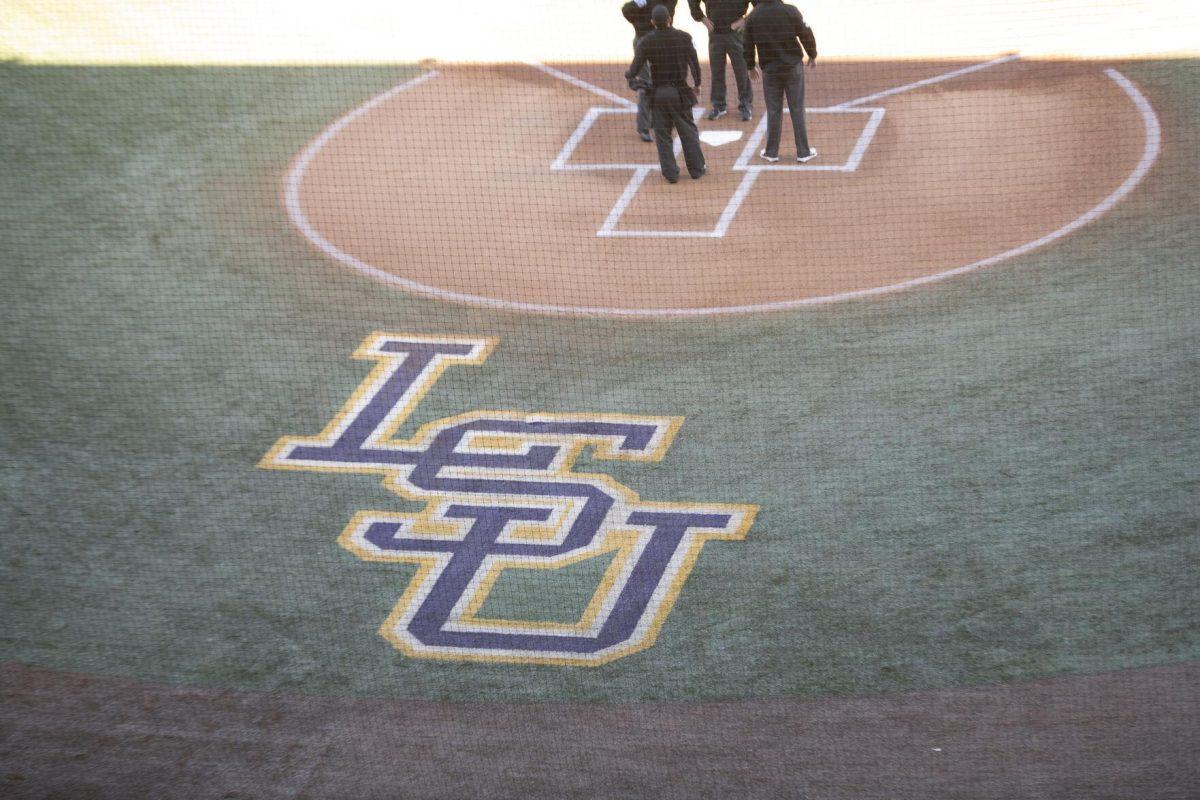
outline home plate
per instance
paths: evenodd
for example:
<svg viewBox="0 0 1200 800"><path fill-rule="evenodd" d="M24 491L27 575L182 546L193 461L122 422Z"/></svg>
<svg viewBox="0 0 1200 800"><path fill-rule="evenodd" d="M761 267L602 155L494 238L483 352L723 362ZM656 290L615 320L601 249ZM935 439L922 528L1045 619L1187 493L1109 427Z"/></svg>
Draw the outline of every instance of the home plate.
<svg viewBox="0 0 1200 800"><path fill-rule="evenodd" d="M735 130L708 130L700 133L699 138L704 143L713 146L720 146L737 141L742 138L743 132Z"/></svg>

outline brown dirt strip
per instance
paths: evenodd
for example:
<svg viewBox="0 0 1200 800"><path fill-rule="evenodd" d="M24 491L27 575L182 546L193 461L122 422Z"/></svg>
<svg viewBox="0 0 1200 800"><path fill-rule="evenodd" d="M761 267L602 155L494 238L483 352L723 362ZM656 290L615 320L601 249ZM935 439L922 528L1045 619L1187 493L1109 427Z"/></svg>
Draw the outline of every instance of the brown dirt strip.
<svg viewBox="0 0 1200 800"><path fill-rule="evenodd" d="M108 677L86 676L9 663L0 666L0 795L11 798L315 798L702 797L905 798L1190 798L1200 785L1200 663L1026 683L846 699L608 705L447 703L321 697L183 688Z"/></svg>
<svg viewBox="0 0 1200 800"><path fill-rule="evenodd" d="M1143 121L1127 96L1093 63L1017 61L880 100L888 113L857 171L762 174L724 238L608 238L595 235L631 177L631 171L552 172L549 165L590 107L613 104L528 66L450 67L438 77L392 97L346 126L314 156L300 186L299 203L314 228L341 250L379 269L436 289L516 302L629 309L721 307L789 301L886 286L966 265L1049 234L1091 209L1123 182L1138 162L1144 143ZM618 224L618 230L711 230L743 178L733 167L744 140L706 149L710 169L704 180L668 186L654 170ZM830 105L958 68L962 63L827 64L809 73L811 107ZM654 148L636 139L630 115L607 115L598 120L569 163L655 163ZM813 114L808 118L823 164L844 162L867 120L866 114ZM624 97L618 64L565 67ZM755 125L724 118L701 129L752 132ZM787 134L782 152L790 160L794 148Z"/></svg>

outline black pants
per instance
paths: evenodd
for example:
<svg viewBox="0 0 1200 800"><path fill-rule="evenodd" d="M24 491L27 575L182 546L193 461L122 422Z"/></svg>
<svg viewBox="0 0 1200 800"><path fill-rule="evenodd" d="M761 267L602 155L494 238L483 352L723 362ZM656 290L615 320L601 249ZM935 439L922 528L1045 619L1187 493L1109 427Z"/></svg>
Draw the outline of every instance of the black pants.
<svg viewBox="0 0 1200 800"><path fill-rule="evenodd" d="M635 128L639 133L650 132L653 122L649 92L645 90L638 90L637 112L635 120ZM637 77L642 78L649 82L651 75L651 69L648 61ZM635 36L634 43L635 54L638 44L644 36L640 37Z"/></svg>
<svg viewBox="0 0 1200 800"><path fill-rule="evenodd" d="M653 111L655 140L663 176L672 180L677 179L680 172L674 153L673 131L678 131L687 168L690 176L697 179L704 173L705 159L701 149L698 130L692 115L693 99L690 89L673 87L659 87L654 90Z"/></svg>
<svg viewBox="0 0 1200 800"><path fill-rule="evenodd" d="M726 109L726 57L732 67L738 94L738 105L740 110L751 110L753 103L753 92L744 56L742 32L733 30L724 32L713 32L709 34L709 54L712 77L710 95L712 108Z"/></svg>
<svg viewBox="0 0 1200 800"><path fill-rule="evenodd" d="M767 111L767 139L765 151L768 156L778 156L781 134L783 100L786 95L792 123L797 156L807 156L810 150L807 136L804 106L805 85L804 80L803 64L798 64L789 70L782 71L777 68L773 70L764 69L762 76L763 82L764 99Z"/></svg>

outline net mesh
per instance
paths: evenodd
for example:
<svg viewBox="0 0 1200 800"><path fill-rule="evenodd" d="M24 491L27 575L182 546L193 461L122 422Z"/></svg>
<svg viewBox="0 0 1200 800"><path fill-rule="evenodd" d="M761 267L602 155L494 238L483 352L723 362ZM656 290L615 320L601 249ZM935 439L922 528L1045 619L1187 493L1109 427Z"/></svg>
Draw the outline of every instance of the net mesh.
<svg viewBox="0 0 1200 800"><path fill-rule="evenodd" d="M803 785L815 796L1184 796L1195 782L1197 386L1197 123L1194 11L1178 2L845 3L678 2L672 23L652 33L638 3L151 3L8 2L0 32L0 261L4 284L0 488L4 686L0 794L155 796L376 796L398 785L392 742L419 749L405 764L410 796L791 796Z"/></svg>

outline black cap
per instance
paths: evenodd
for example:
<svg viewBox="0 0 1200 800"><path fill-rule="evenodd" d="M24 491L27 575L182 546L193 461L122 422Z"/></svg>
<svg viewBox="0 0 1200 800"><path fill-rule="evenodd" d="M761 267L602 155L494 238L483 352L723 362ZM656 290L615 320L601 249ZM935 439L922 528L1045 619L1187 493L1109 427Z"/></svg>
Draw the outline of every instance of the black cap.
<svg viewBox="0 0 1200 800"><path fill-rule="evenodd" d="M651 20L656 27L665 27L669 21L670 17L670 11L665 5L659 4L654 7L651 14Z"/></svg>

